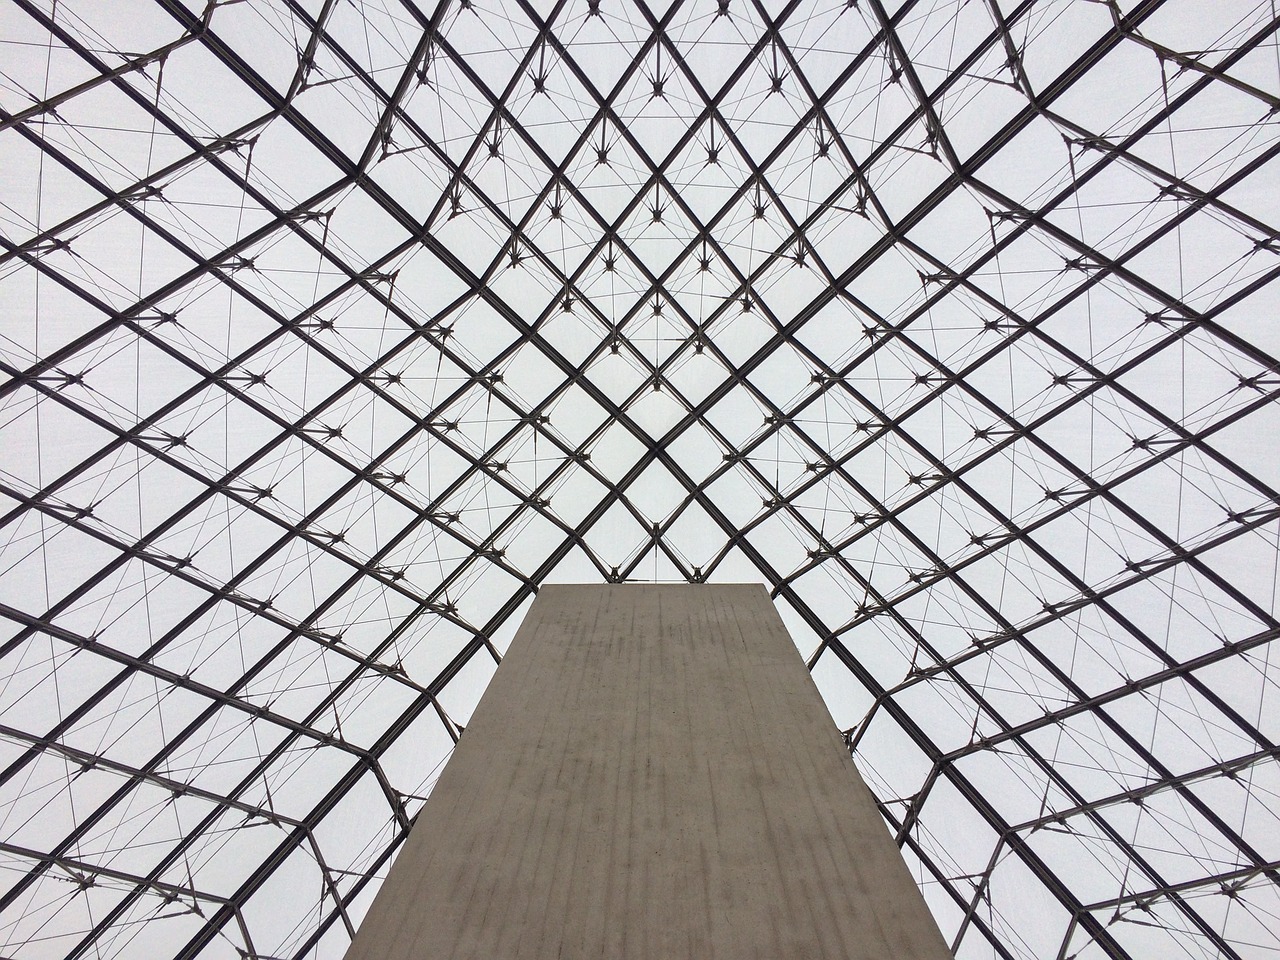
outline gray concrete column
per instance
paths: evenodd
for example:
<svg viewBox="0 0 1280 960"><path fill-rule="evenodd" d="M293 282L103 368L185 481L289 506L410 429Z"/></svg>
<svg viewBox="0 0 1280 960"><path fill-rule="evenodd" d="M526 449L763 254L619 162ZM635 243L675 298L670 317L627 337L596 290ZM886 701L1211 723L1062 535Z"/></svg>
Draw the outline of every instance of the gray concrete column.
<svg viewBox="0 0 1280 960"><path fill-rule="evenodd" d="M348 951L347 960L566 960L612 958L663 960L847 958L851 960L942 960L950 955L764 588L754 585L612 585L543 587Z"/></svg>

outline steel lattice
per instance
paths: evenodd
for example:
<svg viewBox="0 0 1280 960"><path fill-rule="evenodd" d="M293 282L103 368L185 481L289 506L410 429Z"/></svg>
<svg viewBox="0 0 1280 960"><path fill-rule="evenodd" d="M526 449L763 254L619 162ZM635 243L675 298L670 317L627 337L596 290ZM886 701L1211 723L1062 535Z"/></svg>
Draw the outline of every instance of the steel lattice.
<svg viewBox="0 0 1280 960"><path fill-rule="evenodd" d="M1280 50L1275 2L1013 0L797 1L493 0L9 0L0 23L0 250L4 669L0 688L1 954L23 957L339 957L539 584L551 581L767 581L957 957L1264 957L1280 952L1280 777L1275 744L1279 528Z"/></svg>

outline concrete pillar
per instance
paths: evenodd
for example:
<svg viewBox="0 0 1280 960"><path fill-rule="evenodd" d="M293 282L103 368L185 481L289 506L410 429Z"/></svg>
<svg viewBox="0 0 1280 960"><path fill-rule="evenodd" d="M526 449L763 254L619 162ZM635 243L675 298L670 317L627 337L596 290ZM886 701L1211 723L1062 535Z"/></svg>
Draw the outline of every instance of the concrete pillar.
<svg viewBox="0 0 1280 960"><path fill-rule="evenodd" d="M950 955L764 588L756 585L624 585L543 587L349 949L347 960L614 960L711 960L838 958L845 960L942 960Z"/></svg>

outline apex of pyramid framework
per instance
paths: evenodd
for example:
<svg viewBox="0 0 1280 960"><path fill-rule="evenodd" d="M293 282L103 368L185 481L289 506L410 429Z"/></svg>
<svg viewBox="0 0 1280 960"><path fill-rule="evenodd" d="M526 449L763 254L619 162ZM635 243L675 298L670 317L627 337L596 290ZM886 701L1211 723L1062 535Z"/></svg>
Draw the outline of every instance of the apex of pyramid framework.
<svg viewBox="0 0 1280 960"><path fill-rule="evenodd" d="M958 958L1261 957L1280 948L1276 669L1280 485L1277 456L1280 91L1276 12L1269 3L1174 0L850 0L846 2L568 0L11 0L0 14L0 545L0 957L341 957L536 592L550 582L765 582L944 937Z"/></svg>

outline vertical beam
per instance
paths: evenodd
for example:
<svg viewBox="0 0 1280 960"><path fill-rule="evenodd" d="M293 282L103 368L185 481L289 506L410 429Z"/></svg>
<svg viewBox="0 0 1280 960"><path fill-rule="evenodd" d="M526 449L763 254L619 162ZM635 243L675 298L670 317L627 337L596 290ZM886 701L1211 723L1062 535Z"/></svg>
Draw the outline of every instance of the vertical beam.
<svg viewBox="0 0 1280 960"><path fill-rule="evenodd" d="M431 958L819 958L942 960L950 955L764 588L752 585L606 585L543 587L347 954L348 960Z"/></svg>

